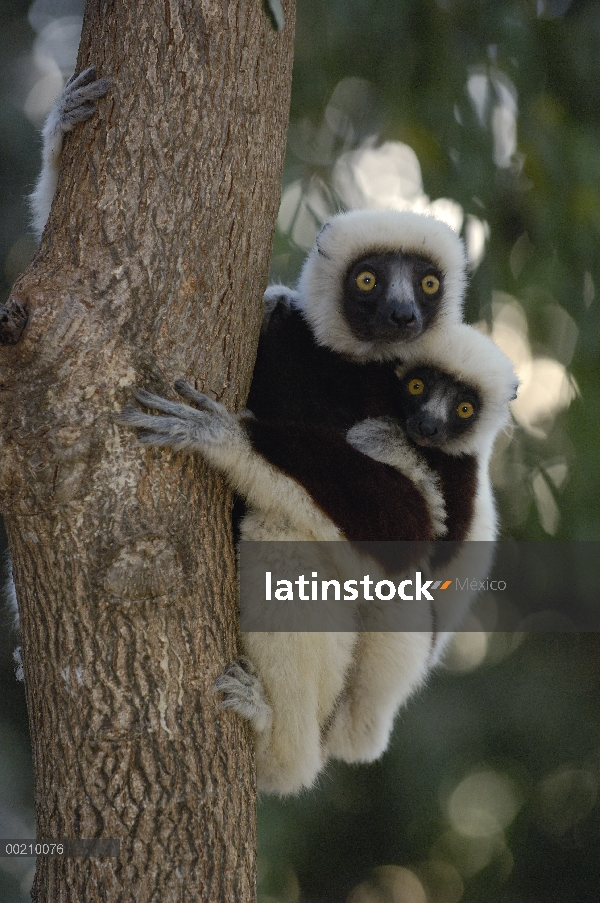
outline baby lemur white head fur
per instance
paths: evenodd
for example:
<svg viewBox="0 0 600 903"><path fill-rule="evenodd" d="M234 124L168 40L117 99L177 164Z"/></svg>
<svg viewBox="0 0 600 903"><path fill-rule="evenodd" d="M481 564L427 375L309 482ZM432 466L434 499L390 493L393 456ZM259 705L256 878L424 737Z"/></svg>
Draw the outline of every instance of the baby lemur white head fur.
<svg viewBox="0 0 600 903"><path fill-rule="evenodd" d="M426 333L443 331L451 323L460 323L466 280L464 247L459 237L446 224L426 215L405 211L351 211L336 216L324 224L305 262L298 285L299 304L318 344L360 362L404 358L406 349Z"/></svg>
<svg viewBox="0 0 600 903"><path fill-rule="evenodd" d="M442 332L428 333L419 343L418 352L407 362L397 367L395 371L400 381L398 401L407 435L421 447L435 446L452 455L475 454L481 460L490 455L497 433L508 424L509 402L516 397L518 382L511 362L491 339L467 324L454 324Z"/></svg>

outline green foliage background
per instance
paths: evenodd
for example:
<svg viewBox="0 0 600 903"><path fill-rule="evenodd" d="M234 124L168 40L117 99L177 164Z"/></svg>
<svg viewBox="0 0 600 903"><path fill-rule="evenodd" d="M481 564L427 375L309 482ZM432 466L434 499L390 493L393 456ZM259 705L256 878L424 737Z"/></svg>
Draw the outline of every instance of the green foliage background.
<svg viewBox="0 0 600 903"><path fill-rule="evenodd" d="M600 267L600 6L593 0L378 0L299 0L291 125L283 191L297 185L297 211L314 208L314 224L344 203L335 190L335 166L341 154L395 140L410 146L417 155L427 196L450 198L489 227L484 256L471 275L466 319L494 322L493 298L512 296L525 317L532 354L560 362L577 383L579 394L538 432L519 429L504 447L495 471L504 534L517 539L599 540L600 530L597 430L600 395L598 350ZM370 903L584 903L598 900L600 877L598 788L600 783L600 644L597 636L496 636L484 638L478 654L463 645L399 717L391 749L378 764L357 768L332 766L314 791L292 801L263 800L260 805L260 889L262 900ZM31 55L36 34L27 21L28 2L0 7L0 221L1 301L32 251L23 196L32 186L39 164L37 130L22 110L36 77ZM12 680L11 646L7 617L6 642L0 657L4 691L0 696L0 836L30 836L32 826L31 781L22 688ZM273 276L289 284L297 275L306 249L283 216L274 247ZM499 161L493 111L503 98L515 106L516 145L510 159ZM0 859L0 900L27 900L28 874ZM40 5L57 18L77 11L77 0L48 0ZM475 75L488 86L487 100L478 107L468 86ZM544 499L561 513L550 525L543 513ZM557 461L564 477L553 480Z"/></svg>

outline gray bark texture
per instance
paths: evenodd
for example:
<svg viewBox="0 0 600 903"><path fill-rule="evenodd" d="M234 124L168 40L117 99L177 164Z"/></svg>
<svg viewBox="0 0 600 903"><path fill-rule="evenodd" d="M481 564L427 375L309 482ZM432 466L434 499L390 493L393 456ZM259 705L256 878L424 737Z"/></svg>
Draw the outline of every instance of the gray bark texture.
<svg viewBox="0 0 600 903"><path fill-rule="evenodd" d="M260 0L88 0L77 69L93 64L112 83L97 115L67 137L57 195L38 256L15 286L8 306L9 344L0 345L0 506L6 521L20 606L27 700L33 745L38 838L115 838L121 841L120 858L39 858L32 896L39 903L215 901L242 903L255 899L255 783L250 733L235 715L219 711L213 689L214 677L238 654L235 565L229 526L230 494L220 478L200 461L161 450L144 451L114 418L138 385L168 396L174 378L183 377L233 410L243 407L251 376L279 198L290 94L294 19L293 0L285 0L286 25L281 34L272 30Z"/></svg>

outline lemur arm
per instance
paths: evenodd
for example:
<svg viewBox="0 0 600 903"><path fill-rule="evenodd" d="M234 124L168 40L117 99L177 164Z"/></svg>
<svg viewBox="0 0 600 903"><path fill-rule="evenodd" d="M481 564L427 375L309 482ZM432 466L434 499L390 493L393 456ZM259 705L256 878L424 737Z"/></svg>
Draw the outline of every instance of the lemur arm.
<svg viewBox="0 0 600 903"><path fill-rule="evenodd" d="M192 402L195 407L171 401L144 391L138 391L135 396L140 403L161 412L164 416L148 415L129 405L125 408L120 419L124 424L137 429L139 442L146 445L171 447L175 450L201 454L208 462L223 473L231 484L253 507L290 520L307 531L307 539L318 541L338 541L341 537L340 531L315 505L307 492L295 481L274 467L254 449L244 427L244 419L250 415L232 415L220 404L197 392L184 381L175 381L175 390L184 398Z"/></svg>
<svg viewBox="0 0 600 903"><path fill-rule="evenodd" d="M38 240L40 240L47 221L57 185L59 168L64 136L79 123L93 116L97 108L96 101L107 94L109 83L106 78L96 79L96 71L94 67L89 67L81 73L73 76L59 95L52 109L46 118L42 131L42 168L34 189L29 198L33 229Z"/></svg>
<svg viewBox="0 0 600 903"><path fill-rule="evenodd" d="M248 632L241 637L248 657L229 664L217 679L216 688L221 696L220 707L231 709L250 722L254 730L259 789L287 795L311 786L324 763L322 735L324 717L333 707L342 689L355 641L354 633L311 633L287 630L271 632ZM304 539L339 540L342 534L314 504L306 491L297 483L270 464L254 449L244 428L244 415L236 417L219 404L179 380L174 384L177 392L197 407L192 407L143 392L136 393L138 402L159 412L162 416L148 415L131 406L125 408L120 422L136 429L142 444L198 453L223 473L231 483L248 501L251 509L264 515L268 539ZM302 543L282 541L295 563L294 552ZM275 553L276 562L281 565L281 557ZM346 544L335 542L336 550Z"/></svg>
<svg viewBox="0 0 600 903"><path fill-rule="evenodd" d="M409 478L421 492L426 499L430 512L435 538L442 538L446 531L446 508L438 477L417 453L407 440L403 429L399 422L391 418L364 419L353 426L347 433L347 441L353 447L377 461L390 465Z"/></svg>

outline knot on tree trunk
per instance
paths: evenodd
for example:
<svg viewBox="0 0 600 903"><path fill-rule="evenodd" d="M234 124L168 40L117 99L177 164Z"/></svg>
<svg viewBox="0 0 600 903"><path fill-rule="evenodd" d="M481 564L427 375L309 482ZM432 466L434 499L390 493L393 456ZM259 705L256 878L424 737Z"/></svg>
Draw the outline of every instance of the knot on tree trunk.
<svg viewBox="0 0 600 903"><path fill-rule="evenodd" d="M13 297L8 300L4 306L0 306L0 345L13 345L17 344L21 337L27 322L28 315L25 307L17 298Z"/></svg>

